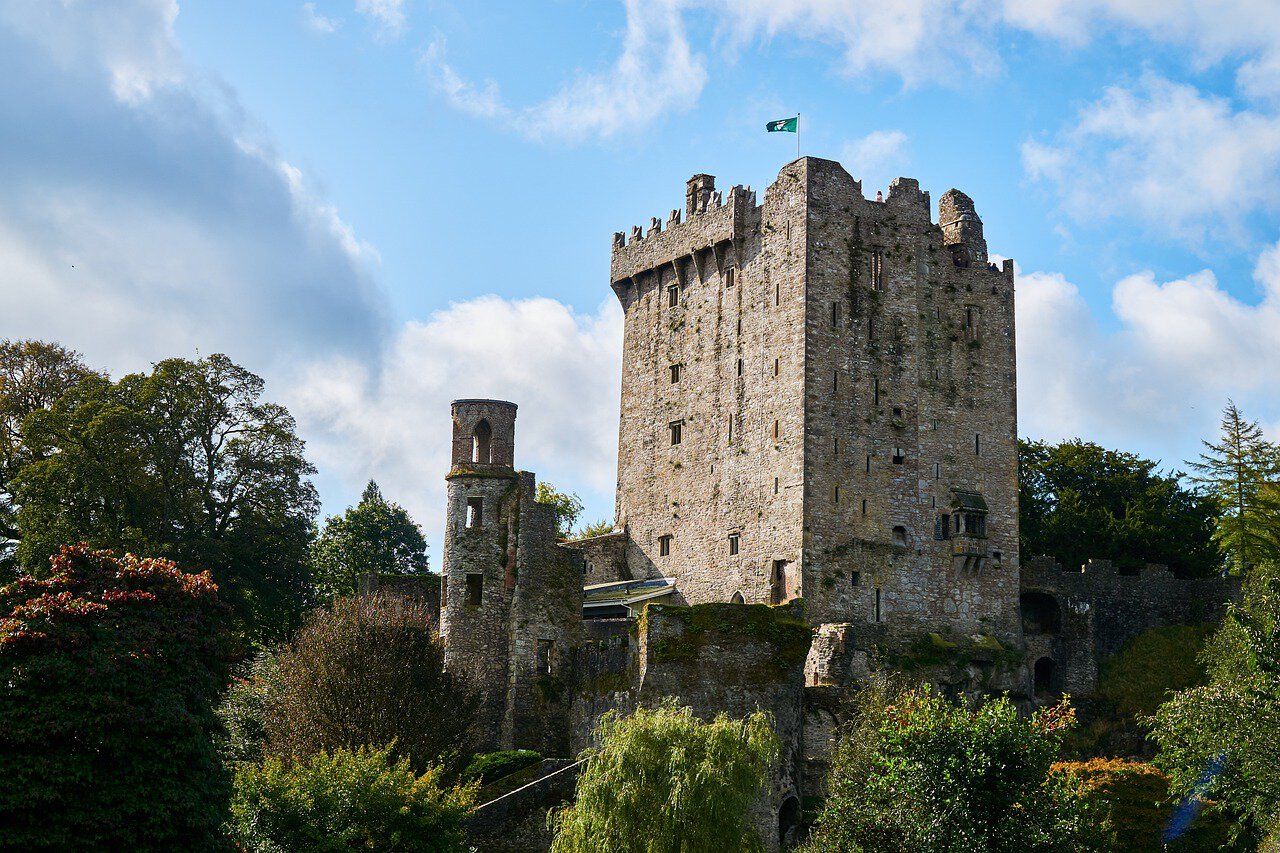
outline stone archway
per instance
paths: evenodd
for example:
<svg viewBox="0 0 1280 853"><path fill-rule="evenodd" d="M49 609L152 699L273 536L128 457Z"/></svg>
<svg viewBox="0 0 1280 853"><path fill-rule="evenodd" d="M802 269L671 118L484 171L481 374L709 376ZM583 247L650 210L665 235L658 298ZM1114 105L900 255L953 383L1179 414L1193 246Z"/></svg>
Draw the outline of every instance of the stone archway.
<svg viewBox="0 0 1280 853"><path fill-rule="evenodd" d="M781 804L778 814L778 834L780 849L789 850L800 842L800 830L802 814L800 800L793 795L787 797Z"/></svg>

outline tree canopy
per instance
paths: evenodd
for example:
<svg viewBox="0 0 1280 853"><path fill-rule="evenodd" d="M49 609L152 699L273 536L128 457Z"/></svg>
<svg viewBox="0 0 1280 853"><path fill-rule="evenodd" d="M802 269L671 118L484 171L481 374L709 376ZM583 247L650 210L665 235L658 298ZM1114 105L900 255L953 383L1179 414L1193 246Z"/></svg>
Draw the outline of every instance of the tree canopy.
<svg viewBox="0 0 1280 853"><path fill-rule="evenodd" d="M229 645L224 625L228 614L208 573L186 574L169 562L72 547L59 552L46 579L25 576L0 588L0 825L4 825L3 847L23 850L66 849L221 849L220 832L229 794L229 782L210 739L217 724L211 705L226 682Z"/></svg>
<svg viewBox="0 0 1280 853"><path fill-rule="evenodd" d="M114 383L97 373L84 376L49 405L26 414L20 430L23 462L12 480L18 506L18 560L27 570L38 573L62 543L85 541L94 546L167 557L181 564L208 568L249 636L281 639L295 624L309 597L308 545L319 499L308 477L316 470L305 460L293 419L282 406L262 401L263 380L217 353L199 360L171 359L157 363L150 373L131 374Z"/></svg>
<svg viewBox="0 0 1280 853"><path fill-rule="evenodd" d="M583 510L583 504L576 493L567 493L559 491L555 486L545 482L540 482L537 486L535 497L536 502L552 506L557 514L557 535L562 540L570 538L574 526Z"/></svg>
<svg viewBox="0 0 1280 853"><path fill-rule="evenodd" d="M427 545L420 528L401 505L385 500L375 481L369 481L357 506L348 508L342 515L329 517L312 550L313 581L321 600L327 601L337 596L356 595L360 578L367 573L409 575L428 574Z"/></svg>
<svg viewBox="0 0 1280 853"><path fill-rule="evenodd" d="M702 722L687 709L669 702L656 709L640 708L627 717L610 710L601 719L594 733L600 747L585 754L586 763L579 776L574 803L553 815L556 834L551 853L666 853L670 851L760 850L762 842L745 820L749 808L759 795L779 747L770 716L759 711L740 721L721 714L712 722Z"/></svg>
<svg viewBox="0 0 1280 853"><path fill-rule="evenodd" d="M1091 558L1112 560L1120 570L1137 571L1147 562L1165 564L1181 577L1203 577L1218 573L1222 559L1213 539L1216 505L1212 499L1183 486L1178 472L1161 473L1156 463L1131 453L1109 450L1093 443L1074 440L1055 445L1025 440L1019 443L1019 495L1020 549L1024 558L1042 554L1054 557L1066 567L1077 568Z"/></svg>

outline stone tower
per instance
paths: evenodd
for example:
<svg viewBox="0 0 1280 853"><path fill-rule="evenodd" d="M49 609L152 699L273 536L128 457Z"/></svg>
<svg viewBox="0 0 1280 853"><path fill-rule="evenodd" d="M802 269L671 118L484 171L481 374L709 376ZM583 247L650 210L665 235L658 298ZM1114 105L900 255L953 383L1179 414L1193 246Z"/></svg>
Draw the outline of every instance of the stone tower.
<svg viewBox="0 0 1280 853"><path fill-rule="evenodd" d="M568 732L566 692L562 687L581 637L582 573L580 558L557 545L555 510L537 502L535 475L514 469L516 404L492 400L459 400L452 403L452 451L442 568L442 632L447 670L465 675L483 696L478 730L490 739L484 746L491 748L530 748L549 754L565 754Z"/></svg>
<svg viewBox="0 0 1280 853"><path fill-rule="evenodd" d="M750 189L734 186L723 198L707 174L690 179L684 214L615 236L610 280L625 312L617 519L628 531L627 566L634 577L671 576L686 601L780 602L802 596L810 623L849 622L908 637L922 630L1019 638L1013 265L989 266L982 224L969 197L953 189L943 196L934 225L928 196L915 180L898 178L883 201L871 201L838 163L806 156L785 166L759 205Z"/></svg>

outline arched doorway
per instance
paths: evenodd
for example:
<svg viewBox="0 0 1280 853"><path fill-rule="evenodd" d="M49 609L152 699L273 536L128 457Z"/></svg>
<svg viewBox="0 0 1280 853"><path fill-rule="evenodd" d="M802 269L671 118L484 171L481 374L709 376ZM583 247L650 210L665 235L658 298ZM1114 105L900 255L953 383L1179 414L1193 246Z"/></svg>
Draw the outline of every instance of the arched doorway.
<svg viewBox="0 0 1280 853"><path fill-rule="evenodd" d="M1036 698L1051 698L1059 693L1056 662L1052 658L1042 657L1035 662L1033 676L1033 693Z"/></svg>
<svg viewBox="0 0 1280 853"><path fill-rule="evenodd" d="M1032 591L1021 594L1020 605L1024 634L1029 635L1057 635L1061 629L1061 612L1055 597L1045 592Z"/></svg>
<svg viewBox="0 0 1280 853"><path fill-rule="evenodd" d="M799 798L790 795L780 806L778 816L779 841L781 850L786 850L795 846L800 841L799 832L801 821L801 810Z"/></svg>

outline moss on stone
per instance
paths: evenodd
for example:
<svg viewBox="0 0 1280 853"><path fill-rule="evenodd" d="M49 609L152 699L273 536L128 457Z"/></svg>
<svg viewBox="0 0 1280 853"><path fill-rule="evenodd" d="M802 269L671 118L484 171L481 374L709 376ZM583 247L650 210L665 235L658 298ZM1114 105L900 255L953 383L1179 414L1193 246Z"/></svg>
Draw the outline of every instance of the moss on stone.
<svg viewBox="0 0 1280 853"><path fill-rule="evenodd" d="M803 664L811 644L812 630L796 614L803 605L793 601L786 607L777 607L761 604L708 603L685 607L649 606L642 618L647 623L651 611L669 620L680 622L683 629L677 634L657 640L652 647L653 662L685 662L695 660L703 648L710 645L731 646L743 639L773 646L773 653L761 663L774 673L784 675Z"/></svg>

